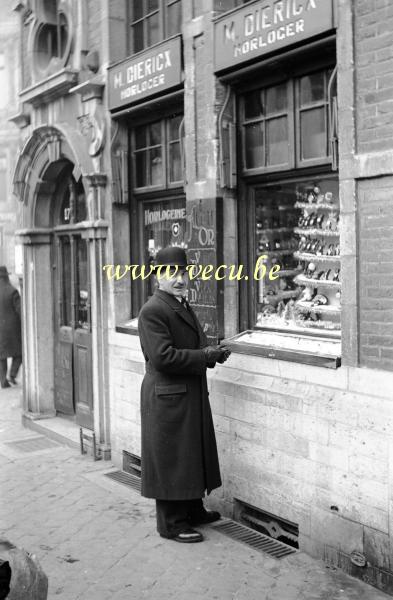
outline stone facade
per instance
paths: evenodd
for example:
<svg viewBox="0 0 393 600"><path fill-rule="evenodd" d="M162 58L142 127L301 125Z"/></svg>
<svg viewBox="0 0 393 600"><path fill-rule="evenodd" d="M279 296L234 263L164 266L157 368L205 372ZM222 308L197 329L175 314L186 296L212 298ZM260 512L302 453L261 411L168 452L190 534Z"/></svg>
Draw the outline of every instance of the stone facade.
<svg viewBox="0 0 393 600"><path fill-rule="evenodd" d="M236 499L299 525L299 548L392 593L393 587L392 483L391 479L393 406L391 396L392 381L390 257L392 226L390 195L392 170L391 136L382 134L390 114L389 75L391 68L389 2L350 2L340 0L336 3L338 84L342 273L342 347L343 365L335 370L234 353L228 363L209 374L210 396L218 439L224 486L212 494L209 503L232 516ZM223 255L226 262L238 262L237 190L218 188L218 159L219 153L218 116L224 101L225 87L214 75L212 17L233 6L199 2L197 15L191 3L185 2L183 31L185 80L184 95L186 142L186 201L223 197ZM112 460L121 467L123 450L140 455L139 393L143 372L138 336L113 332L109 333ZM225 281L223 304L216 302L224 317L223 332L227 337L237 332L239 292L234 283ZM366 566L356 567L350 559L360 554Z"/></svg>

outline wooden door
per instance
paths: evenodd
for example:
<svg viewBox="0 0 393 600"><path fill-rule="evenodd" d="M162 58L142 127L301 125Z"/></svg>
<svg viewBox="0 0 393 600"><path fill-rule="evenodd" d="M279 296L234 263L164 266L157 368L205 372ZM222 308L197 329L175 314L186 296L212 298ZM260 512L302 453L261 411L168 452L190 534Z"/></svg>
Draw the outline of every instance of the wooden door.
<svg viewBox="0 0 393 600"><path fill-rule="evenodd" d="M83 239L79 233L63 231L56 235L55 242L57 261L55 288L56 288L55 327L56 334L55 345L55 409L60 413L68 415L76 415L76 422L81 426L94 429L92 382L91 321L90 298L90 285L87 240Z"/></svg>

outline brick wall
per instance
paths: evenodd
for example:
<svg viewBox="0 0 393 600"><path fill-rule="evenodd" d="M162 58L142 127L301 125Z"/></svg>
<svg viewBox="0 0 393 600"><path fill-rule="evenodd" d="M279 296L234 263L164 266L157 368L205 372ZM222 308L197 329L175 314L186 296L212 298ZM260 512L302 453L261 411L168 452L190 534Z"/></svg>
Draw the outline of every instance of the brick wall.
<svg viewBox="0 0 393 600"><path fill-rule="evenodd" d="M355 14L355 51L356 71L355 77L356 101L357 149L359 153L389 149L393 148L393 49L392 42L393 20L393 3L389 0L357 0L353 3Z"/></svg>
<svg viewBox="0 0 393 600"><path fill-rule="evenodd" d="M359 353L361 365L384 369L393 370L393 290L392 286L393 276L393 206L392 199L393 177L387 177L361 181L358 185L359 259Z"/></svg>

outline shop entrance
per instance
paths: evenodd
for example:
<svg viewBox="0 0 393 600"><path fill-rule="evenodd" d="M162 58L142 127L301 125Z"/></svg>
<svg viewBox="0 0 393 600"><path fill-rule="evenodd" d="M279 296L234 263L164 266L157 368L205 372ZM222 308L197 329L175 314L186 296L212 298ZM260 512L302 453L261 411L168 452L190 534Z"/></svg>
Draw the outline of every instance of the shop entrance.
<svg viewBox="0 0 393 600"><path fill-rule="evenodd" d="M54 216L57 224L54 229L53 254L54 312L55 324L54 365L55 371L54 386L55 408L58 413L75 417L78 424L92 430L94 425L93 412L91 323L89 260L89 241L83 237L82 223L86 217L86 198L82 183L76 183L70 173L64 180L59 189L57 210Z"/></svg>

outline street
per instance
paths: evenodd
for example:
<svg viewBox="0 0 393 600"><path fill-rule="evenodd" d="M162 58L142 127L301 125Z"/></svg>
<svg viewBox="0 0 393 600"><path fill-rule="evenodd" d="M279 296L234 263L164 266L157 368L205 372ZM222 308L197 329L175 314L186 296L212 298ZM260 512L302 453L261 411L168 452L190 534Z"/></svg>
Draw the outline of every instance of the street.
<svg viewBox="0 0 393 600"><path fill-rule="evenodd" d="M160 538L155 532L155 514L153 501L141 498L138 493L105 477L104 473L112 469L110 462L94 462L90 456L81 456L76 450L49 440L36 432L23 428L20 423L20 386L0 391L1 415L0 435L1 497L0 519L2 535L14 543L37 555L49 579L49 600L56 600L170 600L380 600L390 597L373 588L326 566L301 552L279 560L232 540L210 527L202 527L206 542L199 544L180 544Z"/></svg>

